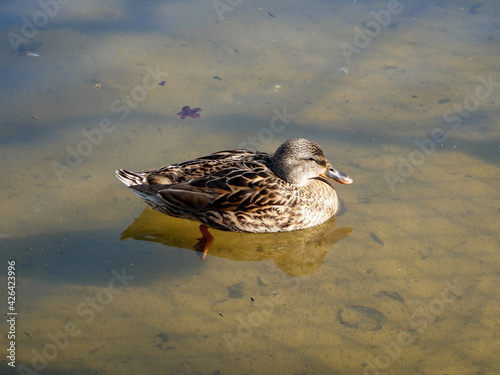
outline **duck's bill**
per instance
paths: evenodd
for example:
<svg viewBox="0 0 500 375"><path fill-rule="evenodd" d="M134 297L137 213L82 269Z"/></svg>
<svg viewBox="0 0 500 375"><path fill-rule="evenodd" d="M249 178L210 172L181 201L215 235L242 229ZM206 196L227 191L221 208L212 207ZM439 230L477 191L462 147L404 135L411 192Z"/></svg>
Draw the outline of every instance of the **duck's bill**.
<svg viewBox="0 0 500 375"><path fill-rule="evenodd" d="M354 180L347 175L341 172L330 166L325 172L320 175L322 177L331 179L336 181L342 184L351 184Z"/></svg>

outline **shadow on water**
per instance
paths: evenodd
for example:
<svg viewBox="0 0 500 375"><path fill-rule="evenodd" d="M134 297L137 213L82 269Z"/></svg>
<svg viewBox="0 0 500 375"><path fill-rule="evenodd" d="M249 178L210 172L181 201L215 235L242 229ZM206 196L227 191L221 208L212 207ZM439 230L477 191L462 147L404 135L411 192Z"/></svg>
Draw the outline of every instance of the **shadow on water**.
<svg viewBox="0 0 500 375"><path fill-rule="evenodd" d="M281 233L259 234L235 233L211 230L216 239L208 254L217 257L240 261L258 261L268 259L273 259L277 266L289 276L301 276L314 273L321 265L327 254L334 244L347 236L352 232L351 228L342 227L335 230L336 217L318 226L300 231ZM185 220L181 220L158 213L147 207L141 214L122 234L121 240L133 239L160 243L167 246L195 250L196 245L193 239L201 235L196 232L198 224Z"/></svg>
<svg viewBox="0 0 500 375"><path fill-rule="evenodd" d="M44 234L16 240L3 240L2 245L9 249L9 259L17 259L19 273L33 279L53 283L62 283L80 285L107 286L113 269L119 272L126 266L128 274L134 274L134 285L149 285L164 275L174 278L184 275L194 273L206 264L210 259L203 261L193 252L200 233L198 229L199 223L167 216L147 208L141 214L121 235L120 242L118 231L114 230ZM266 234L255 234L235 233L211 230L215 240L208 256L239 261L258 261L270 259L288 276L301 276L314 273L321 265L334 244L350 234L353 229L343 227L335 229L336 218L334 218L319 226L295 232ZM142 242L128 241L122 242L128 239L136 239Z"/></svg>
<svg viewBox="0 0 500 375"><path fill-rule="evenodd" d="M2 258L17 260L18 270L20 276L55 284L68 284L103 287L107 286L112 276L111 271L115 270L119 273L125 266L128 274L134 274L134 285L150 285L154 280L162 275L168 275L174 278L189 272L194 272L203 265L196 256L176 251L165 251L152 244L140 244L126 243L118 241L119 231L110 230L96 231L68 232L38 235L22 239L2 239L2 247L8 248L10 252L4 254Z"/></svg>
<svg viewBox="0 0 500 375"><path fill-rule="evenodd" d="M81 33L89 32L101 34L105 32L157 32L158 24L151 20L161 20L160 17L166 15L170 16L170 20L178 20L174 25L171 21L168 26L171 32L187 21L184 17L180 17L182 10L179 6L183 2L178 0L165 1L151 0L146 3L138 3L131 1L118 4L114 3L114 10L109 10L104 7L100 8L104 11L97 13L96 20L89 17L59 17L58 10L65 11L65 4L58 6L55 14L51 14L50 23L52 29L62 29L69 30ZM4 24L10 25L16 27L23 22L22 16L28 17L36 12L40 12L40 7L34 6L31 8L25 8L20 11L15 8L7 9L2 14L0 18ZM217 13L213 10L211 2L203 11L200 15L206 14L209 9L211 17L201 17L213 21ZM161 6L173 7L168 14L159 13L157 9ZM89 5L89 10L94 6ZM54 8L49 6L52 12Z"/></svg>

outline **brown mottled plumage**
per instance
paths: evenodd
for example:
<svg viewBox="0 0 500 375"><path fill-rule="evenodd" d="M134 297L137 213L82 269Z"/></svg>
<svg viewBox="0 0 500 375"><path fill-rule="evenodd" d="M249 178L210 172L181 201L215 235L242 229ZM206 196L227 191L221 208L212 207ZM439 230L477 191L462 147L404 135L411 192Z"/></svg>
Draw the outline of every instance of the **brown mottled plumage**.
<svg viewBox="0 0 500 375"><path fill-rule="evenodd" d="M229 231L258 233L288 231L310 227L322 223L335 215L338 210L338 199L335 190L326 180L331 179L346 184L352 183L352 179L331 167L322 150L316 143L300 138L295 138L285 142L272 154L242 150L220 151L207 156L157 169L134 172L123 170L116 170L117 177L150 205L155 210L172 216L198 221L209 227Z"/></svg>

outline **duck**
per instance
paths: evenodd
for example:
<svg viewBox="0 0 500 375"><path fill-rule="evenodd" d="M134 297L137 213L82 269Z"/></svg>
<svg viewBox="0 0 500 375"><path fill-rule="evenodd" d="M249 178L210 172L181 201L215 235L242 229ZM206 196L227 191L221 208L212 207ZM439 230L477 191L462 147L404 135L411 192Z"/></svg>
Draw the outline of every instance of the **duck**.
<svg viewBox="0 0 500 375"><path fill-rule="evenodd" d="M200 228L202 235L203 253L206 254L213 240L208 228L234 232L263 233L283 232L303 229L318 225L336 215L339 210L339 201L336 191L329 181L335 181L342 184L350 184L354 181L347 175L334 168L327 159L321 147L315 142L302 138L294 138L286 141L278 147L274 153L241 149L221 151L191 160L154 169L135 171L120 169L115 172L118 179L130 188L154 210L175 217L193 220L201 223Z"/></svg>

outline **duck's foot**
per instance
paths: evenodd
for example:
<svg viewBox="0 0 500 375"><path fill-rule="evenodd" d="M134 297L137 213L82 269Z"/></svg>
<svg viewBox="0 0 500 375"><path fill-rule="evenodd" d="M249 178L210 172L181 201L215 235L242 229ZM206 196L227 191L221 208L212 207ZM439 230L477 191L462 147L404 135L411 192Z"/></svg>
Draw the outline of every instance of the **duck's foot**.
<svg viewBox="0 0 500 375"><path fill-rule="evenodd" d="M198 239L198 243L194 246L194 249L201 254L199 254L201 259L204 260L212 244L213 244L214 238L210 233L208 230L208 227L202 224L199 228L201 232L202 236L202 237Z"/></svg>

